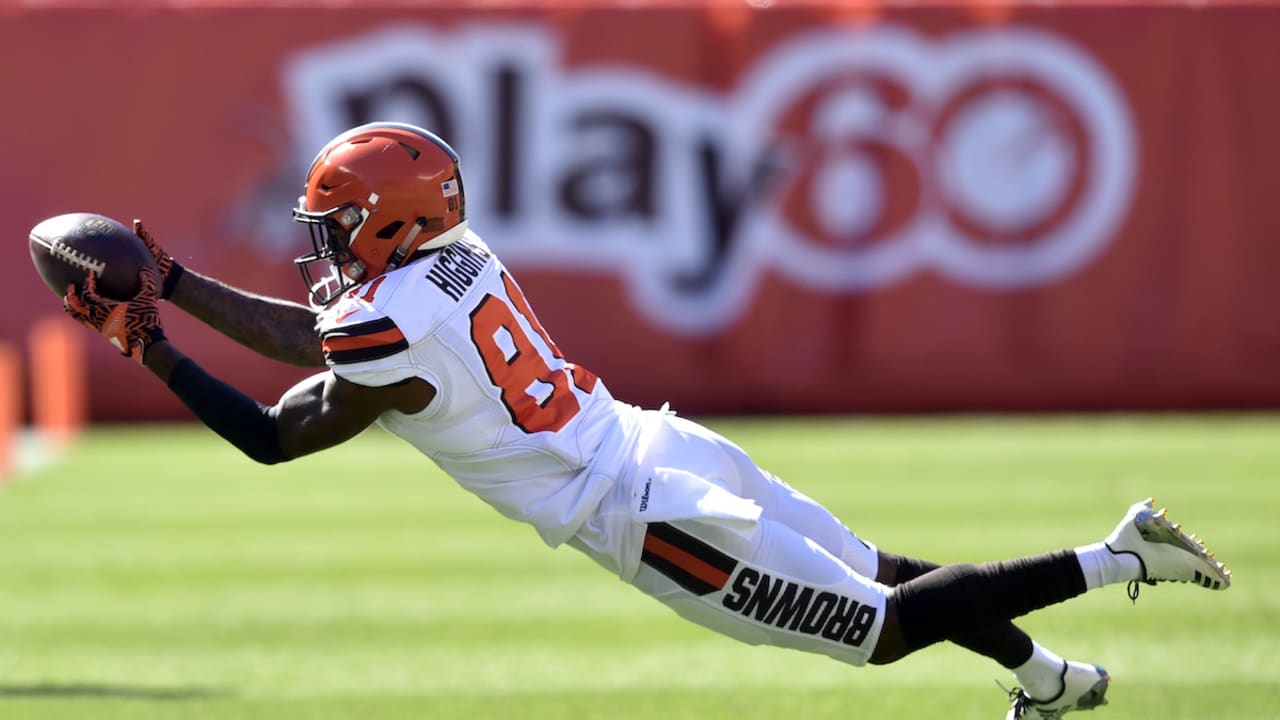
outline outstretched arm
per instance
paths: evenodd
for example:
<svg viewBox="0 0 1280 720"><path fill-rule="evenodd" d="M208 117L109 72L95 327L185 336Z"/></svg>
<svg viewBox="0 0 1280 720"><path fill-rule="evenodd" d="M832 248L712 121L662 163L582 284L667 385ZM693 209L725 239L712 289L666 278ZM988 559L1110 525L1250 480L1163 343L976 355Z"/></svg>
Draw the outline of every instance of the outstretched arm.
<svg viewBox="0 0 1280 720"><path fill-rule="evenodd" d="M380 413L406 404L410 389L404 386L368 388L345 381L330 372L319 373L303 380L284 394L275 405L263 405L230 385L212 376L165 339L146 347L143 362L208 427L254 460L266 464L287 461L337 445L357 435L375 421Z"/></svg>
<svg viewBox="0 0 1280 720"><path fill-rule="evenodd" d="M156 242L139 219L133 221L134 232L146 244L160 268L161 296L239 344L271 359L306 367L323 367L324 362L319 339L315 331L316 313L310 308L300 304L246 292L183 267Z"/></svg>
<svg viewBox="0 0 1280 720"><path fill-rule="evenodd" d="M142 271L139 294L129 301L117 301L99 296L91 273L82 289L70 286L64 299L65 309L74 318L108 338L117 349L146 366L211 429L258 462L272 464L297 458L341 443L357 435L387 410L415 413L423 410L435 395L434 387L417 378L383 387L366 387L344 380L330 371L314 375L287 391L275 405L265 405L212 376L166 340L157 309L160 287L159 274L150 269Z"/></svg>
<svg viewBox="0 0 1280 720"><path fill-rule="evenodd" d="M316 313L308 307L280 299L249 293L188 269L183 268L168 299L180 308L241 345L269 358L304 367L323 367L324 361L320 341L315 329Z"/></svg>

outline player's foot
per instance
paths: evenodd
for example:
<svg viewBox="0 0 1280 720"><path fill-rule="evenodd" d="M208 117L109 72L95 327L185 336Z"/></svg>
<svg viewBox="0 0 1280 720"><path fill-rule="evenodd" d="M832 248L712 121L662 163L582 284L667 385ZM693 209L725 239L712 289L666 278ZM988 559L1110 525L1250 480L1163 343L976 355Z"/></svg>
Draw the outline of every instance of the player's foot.
<svg viewBox="0 0 1280 720"><path fill-rule="evenodd" d="M1038 700L1031 697L1021 688L1015 688L1008 693L1012 704L1005 720L1055 720L1073 710L1090 710L1106 703L1105 695L1110 681L1109 675L1100 666L1068 661L1064 665L1062 677L1063 689L1055 697L1045 700Z"/></svg>
<svg viewBox="0 0 1280 720"><path fill-rule="evenodd" d="M1137 557L1142 567L1142 582L1153 585L1159 581L1189 582L1214 590L1225 590L1231 583L1231 572L1206 549L1198 537L1183 532L1180 525L1170 522L1165 509L1155 510L1152 498L1133 505L1116 529L1104 542L1113 553L1129 553ZM1129 591L1136 598L1136 584Z"/></svg>

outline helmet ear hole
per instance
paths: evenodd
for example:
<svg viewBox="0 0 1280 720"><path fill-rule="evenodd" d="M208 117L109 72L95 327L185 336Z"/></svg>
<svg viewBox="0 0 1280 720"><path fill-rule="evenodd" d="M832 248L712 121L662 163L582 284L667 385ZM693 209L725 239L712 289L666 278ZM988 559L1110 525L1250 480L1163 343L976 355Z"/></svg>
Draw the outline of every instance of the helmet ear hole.
<svg viewBox="0 0 1280 720"><path fill-rule="evenodd" d="M400 230L404 224L402 221L397 220L381 228L376 234L379 239L388 240L393 238Z"/></svg>

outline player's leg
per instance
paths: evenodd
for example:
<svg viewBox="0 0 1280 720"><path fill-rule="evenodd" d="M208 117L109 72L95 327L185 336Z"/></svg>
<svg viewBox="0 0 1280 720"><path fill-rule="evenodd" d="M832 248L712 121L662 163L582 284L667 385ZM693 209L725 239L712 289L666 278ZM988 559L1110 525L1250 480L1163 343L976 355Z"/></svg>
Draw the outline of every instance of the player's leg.
<svg viewBox="0 0 1280 720"><path fill-rule="evenodd" d="M653 468L645 474L643 495L649 508L641 515L652 516L656 507L688 494L685 487L669 477L675 467L680 474L704 480L728 491L735 497L751 499L759 508L758 528L749 542L730 524L692 512L663 518L684 517L665 526L650 524L644 543L647 555L634 582L690 618L749 642L767 642L823 652L859 662L867 659L840 647L838 653L804 638L795 638L770 628L753 627L750 621L778 620L767 594L754 592L759 586L776 593L789 591L780 578L795 580L794 593L832 593L847 608L880 606L887 588L874 582L883 569L876 549L853 534L825 508L759 468L740 448L718 434L681 418L666 417L663 426L648 437L644 464ZM1043 653L1038 656L1030 639L1007 622L1003 628L969 627L970 633L956 639L1012 668L1037 660L1048 665ZM758 618L717 617L740 603L754 603ZM720 608L708 608L704 595L713 596L727 584L738 587ZM901 567L901 572L915 578L934 566ZM733 575L739 563L748 564L741 576ZM691 569L701 567L709 576L691 575ZM1061 676L1061 661L1048 675Z"/></svg>
<svg viewBox="0 0 1280 720"><path fill-rule="evenodd" d="M734 491L761 504L764 518L776 521L811 539L858 573L890 587L908 581L938 567L933 563L879 551L853 533L826 508L769 473L759 470L748 456L735 445L717 437L726 461L736 468L731 481ZM1036 697L1049 698L1057 694L1062 686L1065 661L1055 653L1037 644L1025 633L1008 621L955 636L951 641L974 652L992 659L1013 672L1021 686ZM685 432L699 433L705 429L684 427Z"/></svg>
<svg viewBox="0 0 1280 720"><path fill-rule="evenodd" d="M873 544L860 538L826 508L779 478L758 467L750 456L733 442L708 429L678 417L672 417L667 451L680 460L683 466L724 487L737 496L752 500L760 506L762 519L786 526L817 544L863 577L875 578L878 571L878 552Z"/></svg>
<svg viewBox="0 0 1280 720"><path fill-rule="evenodd" d="M683 441L692 445L702 440L716 448L717 462L733 468L733 472L719 471L718 476L735 494L753 499L763 507L763 519L778 522L815 542L859 574L889 586L908 581L938 567L932 563L882 552L856 536L826 508L774 476L759 469L748 455L731 442L704 428L676 418L673 423L683 436ZM1022 689L1035 698L1052 699L1063 691L1067 661L1038 644L1009 621L949 637L954 643L994 660L1014 673ZM1079 665L1091 669L1093 665Z"/></svg>
<svg viewBox="0 0 1280 720"><path fill-rule="evenodd" d="M865 665L875 646L883 623L888 588L858 574L817 544L776 521L762 519L748 531L715 517L648 524L645 532L642 559L631 583L691 621L751 645L765 644L824 654L853 665Z"/></svg>
<svg viewBox="0 0 1280 720"><path fill-rule="evenodd" d="M996 661L1003 667L1013 672L1022 690L1032 697L1047 700L1057 696L1064 691L1064 672L1068 662L1052 651L1040 645L1012 622L1002 622L991 626L957 634L949 639L953 643ZM886 552L880 549L877 581L891 587L908 582L940 567L936 563Z"/></svg>
<svg viewBox="0 0 1280 720"><path fill-rule="evenodd" d="M714 432L672 415L650 419L632 477L624 478L616 492L570 543L688 619L748 643L777 645L822 653L856 665L865 664L881 627L887 588L875 582L876 550L861 541L820 506L760 470L740 449Z"/></svg>
<svg viewBox="0 0 1280 720"><path fill-rule="evenodd" d="M1150 499L1133 505L1114 531L1103 542L1001 562L950 565L935 569L892 589L886 612L893 620L873 661L889 662L928 645L1026 614L1108 584L1165 581L1188 582L1219 591L1230 585L1230 573L1194 536L1183 533L1180 526L1170 523L1164 510L1156 511Z"/></svg>
<svg viewBox="0 0 1280 720"><path fill-rule="evenodd" d="M891 662L937 641L960 639L1104 584L1137 580L1181 580L1224 589L1230 579L1224 568L1147 504L1136 504L1106 542L1000 563L949 566L930 570L894 589L874 581L880 560L873 546L860 540L816 504L756 468L737 447L701 427L672 418L665 430L651 438L638 464L641 476L619 486L621 495L576 537L573 543L691 620L750 643L766 643L824 653L854 664ZM1020 694L1009 714L1014 719L1091 707L1090 686L1100 678L1091 666L1071 664L1082 670L1066 674L1071 697L1045 705ZM690 503L690 488L701 482L734 499L751 498L758 513L744 524L740 506L717 511L713 492ZM654 505L672 510L672 498L690 514L666 516L670 522L652 522ZM692 486L663 480L663 469L692 478Z"/></svg>
<svg viewBox="0 0 1280 720"><path fill-rule="evenodd" d="M936 642L970 635L973 629L1008 620L1108 584L1167 581L1190 582L1214 590L1224 589L1230 585L1231 574L1195 537L1184 533L1148 500L1132 506L1119 525L1103 542L1016 560L978 565L953 565L932 570L892 589L886 605L885 625L870 663L889 663ZM1021 690L1014 691L1008 718L1057 717L1068 710L1089 709L1103 702L1108 677L1100 668L1071 662L1063 671L1064 686L1057 696L1041 701Z"/></svg>
<svg viewBox="0 0 1280 720"><path fill-rule="evenodd" d="M1193 573L1215 567L1194 544L1170 545L1168 539L1146 539L1127 528L1135 523L1133 511L1100 550L1116 560L1093 581L1087 578L1085 557L1098 550L1088 546L999 562L943 566L892 588L859 575L816 543L779 522L763 519L750 528L716 516L646 524L641 562L631 581L690 620L750 644L769 644L823 653L856 665L890 663L937 642L962 637L1078 595L1099 585L1143 579L1193 580ZM1126 559L1140 561L1131 567Z"/></svg>
<svg viewBox="0 0 1280 720"><path fill-rule="evenodd" d="M626 570L630 562L610 563L607 557L625 557L631 553L615 553L619 527L630 520L643 550L630 582L692 621L750 644L769 644L825 654L855 665L892 662L940 640L956 639L1106 584L1137 580L1179 580L1222 589L1231 576L1196 542L1152 512L1148 504L1135 505L1118 528L1102 543L1003 562L939 567L892 588L861 576L816 543L777 521L762 519L749 527L721 516L637 525L625 510L633 493L626 487L573 542L610 567ZM1063 671L1064 689L1044 703L1018 690L1006 720L1060 717L1065 711L1090 709L1103 701L1107 676L1094 666L1073 663Z"/></svg>
<svg viewBox="0 0 1280 720"><path fill-rule="evenodd" d="M727 479L737 494L754 499L764 508L763 518L779 522L814 541L859 574L889 586L907 582L938 568L935 564L881 552L852 533L825 508L772 475L759 470L745 453L728 441L697 426L685 427L683 432L707 434L719 447L727 462L737 468ZM1103 702L1109 678L1103 669L1095 665L1066 660L1036 642L1009 620L985 624L967 622L943 638L996 661L1013 672L1020 686L1013 693L1015 708L1009 717L1021 717L1035 706L1048 707L1052 713L1064 708L1086 709ZM1073 551L1088 588L1143 578L1141 564L1134 553L1114 553L1102 542ZM1071 561L1065 563L1068 573L1073 572ZM1060 601L1053 594L1047 602ZM895 654L885 649L885 658Z"/></svg>
<svg viewBox="0 0 1280 720"><path fill-rule="evenodd" d="M1106 703L1105 696L1110 680L1106 671L1096 665L1065 660L1051 650L1040 645L1010 620L969 632L961 631L948 639L955 644L992 659L1013 672L1018 684L1010 693L1011 707L1007 720L1036 717L1030 714L1035 708L1044 708L1051 718L1068 710L1086 710ZM906 583L939 568L937 563L881 552L879 581L892 586Z"/></svg>

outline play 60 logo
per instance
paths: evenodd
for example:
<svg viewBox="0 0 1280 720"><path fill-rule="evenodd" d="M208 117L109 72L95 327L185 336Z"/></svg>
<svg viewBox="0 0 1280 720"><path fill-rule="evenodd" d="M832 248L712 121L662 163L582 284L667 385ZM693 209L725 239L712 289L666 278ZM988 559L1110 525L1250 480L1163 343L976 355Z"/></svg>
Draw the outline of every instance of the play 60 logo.
<svg viewBox="0 0 1280 720"><path fill-rule="evenodd" d="M1104 67L1065 39L1037 29L1008 27L963 31L935 38L891 25L805 32L761 55L727 93L673 81L638 66L564 66L559 37L547 26L478 24L443 33L428 27L397 27L305 50L290 57L281 75L300 165L341 129L373 119L396 119L430 126L461 152L473 224L512 266L613 272L624 279L637 311L665 329L693 334L712 334L738 319L765 271L799 285L829 292L874 291L919 273L934 273L961 285L997 291L1051 283L1084 267L1109 244L1130 205L1138 153L1127 103Z"/></svg>

